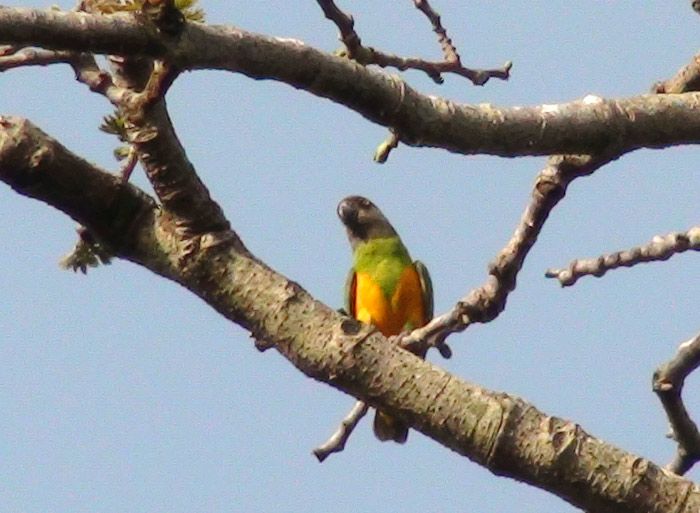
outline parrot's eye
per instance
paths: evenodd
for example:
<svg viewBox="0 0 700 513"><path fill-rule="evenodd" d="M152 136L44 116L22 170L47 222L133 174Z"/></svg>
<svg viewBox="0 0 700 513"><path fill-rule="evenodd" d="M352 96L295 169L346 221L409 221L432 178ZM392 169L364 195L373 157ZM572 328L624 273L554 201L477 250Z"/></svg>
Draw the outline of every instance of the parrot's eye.
<svg viewBox="0 0 700 513"><path fill-rule="evenodd" d="M362 208L367 208L370 206L370 202L365 198L363 198L360 200L360 204Z"/></svg>

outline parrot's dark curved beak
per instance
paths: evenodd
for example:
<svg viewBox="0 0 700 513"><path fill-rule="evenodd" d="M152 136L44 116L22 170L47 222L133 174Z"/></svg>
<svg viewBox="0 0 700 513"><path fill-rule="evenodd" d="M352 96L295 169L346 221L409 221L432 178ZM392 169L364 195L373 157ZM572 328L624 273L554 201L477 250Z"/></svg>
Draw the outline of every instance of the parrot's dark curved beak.
<svg viewBox="0 0 700 513"><path fill-rule="evenodd" d="M347 199L343 199L338 205L337 210L337 214L343 224L347 227L352 229L356 227L358 223L358 212L356 208Z"/></svg>

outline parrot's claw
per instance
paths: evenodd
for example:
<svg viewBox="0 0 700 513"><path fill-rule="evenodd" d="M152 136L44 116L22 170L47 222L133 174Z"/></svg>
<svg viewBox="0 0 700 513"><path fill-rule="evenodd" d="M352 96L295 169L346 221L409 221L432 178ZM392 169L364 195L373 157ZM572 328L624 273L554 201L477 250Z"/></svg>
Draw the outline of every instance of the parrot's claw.
<svg viewBox="0 0 700 513"><path fill-rule="evenodd" d="M410 331L402 331L401 333L387 337L388 341L393 344L399 345L401 347L410 351L412 346L416 345L409 342L407 345L404 341L407 337Z"/></svg>
<svg viewBox="0 0 700 513"><path fill-rule="evenodd" d="M443 342L438 345L435 346L440 353L442 357L446 359L450 359L452 355L452 351L449 345L443 341Z"/></svg>
<svg viewBox="0 0 700 513"><path fill-rule="evenodd" d="M426 340L414 340L409 337L410 331L404 331L399 334L388 338L390 343L396 344L410 352L424 359L425 355L430 347L435 347L439 352L443 358L448 359L452 357L452 350L445 341L446 335L438 335L430 337Z"/></svg>
<svg viewBox="0 0 700 513"><path fill-rule="evenodd" d="M415 341L407 336L412 332L408 331L403 331L397 335L392 336L388 338L390 343L395 344L420 357L424 358L428 348L423 340Z"/></svg>
<svg viewBox="0 0 700 513"><path fill-rule="evenodd" d="M449 333L439 333L428 339L429 347L435 347L440 353L442 357L446 359L450 359L452 355L452 351L449 345L445 341Z"/></svg>

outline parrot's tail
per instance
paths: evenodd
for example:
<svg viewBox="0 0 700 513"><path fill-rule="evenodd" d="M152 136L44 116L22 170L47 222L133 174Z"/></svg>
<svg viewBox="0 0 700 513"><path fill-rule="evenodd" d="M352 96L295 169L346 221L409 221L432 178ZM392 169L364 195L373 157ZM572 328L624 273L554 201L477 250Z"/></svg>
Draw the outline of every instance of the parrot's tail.
<svg viewBox="0 0 700 513"><path fill-rule="evenodd" d="M373 430L376 437L381 441L385 441L392 440L397 443L402 444L406 442L409 428L403 423L382 412L377 411L374 419Z"/></svg>

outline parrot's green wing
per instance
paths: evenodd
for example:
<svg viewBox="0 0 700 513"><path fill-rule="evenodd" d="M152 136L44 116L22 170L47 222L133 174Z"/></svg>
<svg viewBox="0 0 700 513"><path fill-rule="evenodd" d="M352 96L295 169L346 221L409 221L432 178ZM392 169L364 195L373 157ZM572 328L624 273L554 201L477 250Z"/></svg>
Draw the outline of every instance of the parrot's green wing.
<svg viewBox="0 0 700 513"><path fill-rule="evenodd" d="M355 301L356 279L356 275L355 271L352 267L348 273L345 283L343 292L344 302L344 307L345 311L348 316L355 317Z"/></svg>
<svg viewBox="0 0 700 513"><path fill-rule="evenodd" d="M419 275L423 296L425 315L425 323L427 323L434 317L434 302L432 282L431 278L426 266L421 261L417 260L413 263ZM442 339L437 342L435 346L443 357L447 359L451 358L452 352L449 346Z"/></svg>
<svg viewBox="0 0 700 513"><path fill-rule="evenodd" d="M432 281L428 269L420 260L415 260L414 266L419 276L423 296L424 314L425 317L424 322L426 323L432 319L434 315L434 302Z"/></svg>

